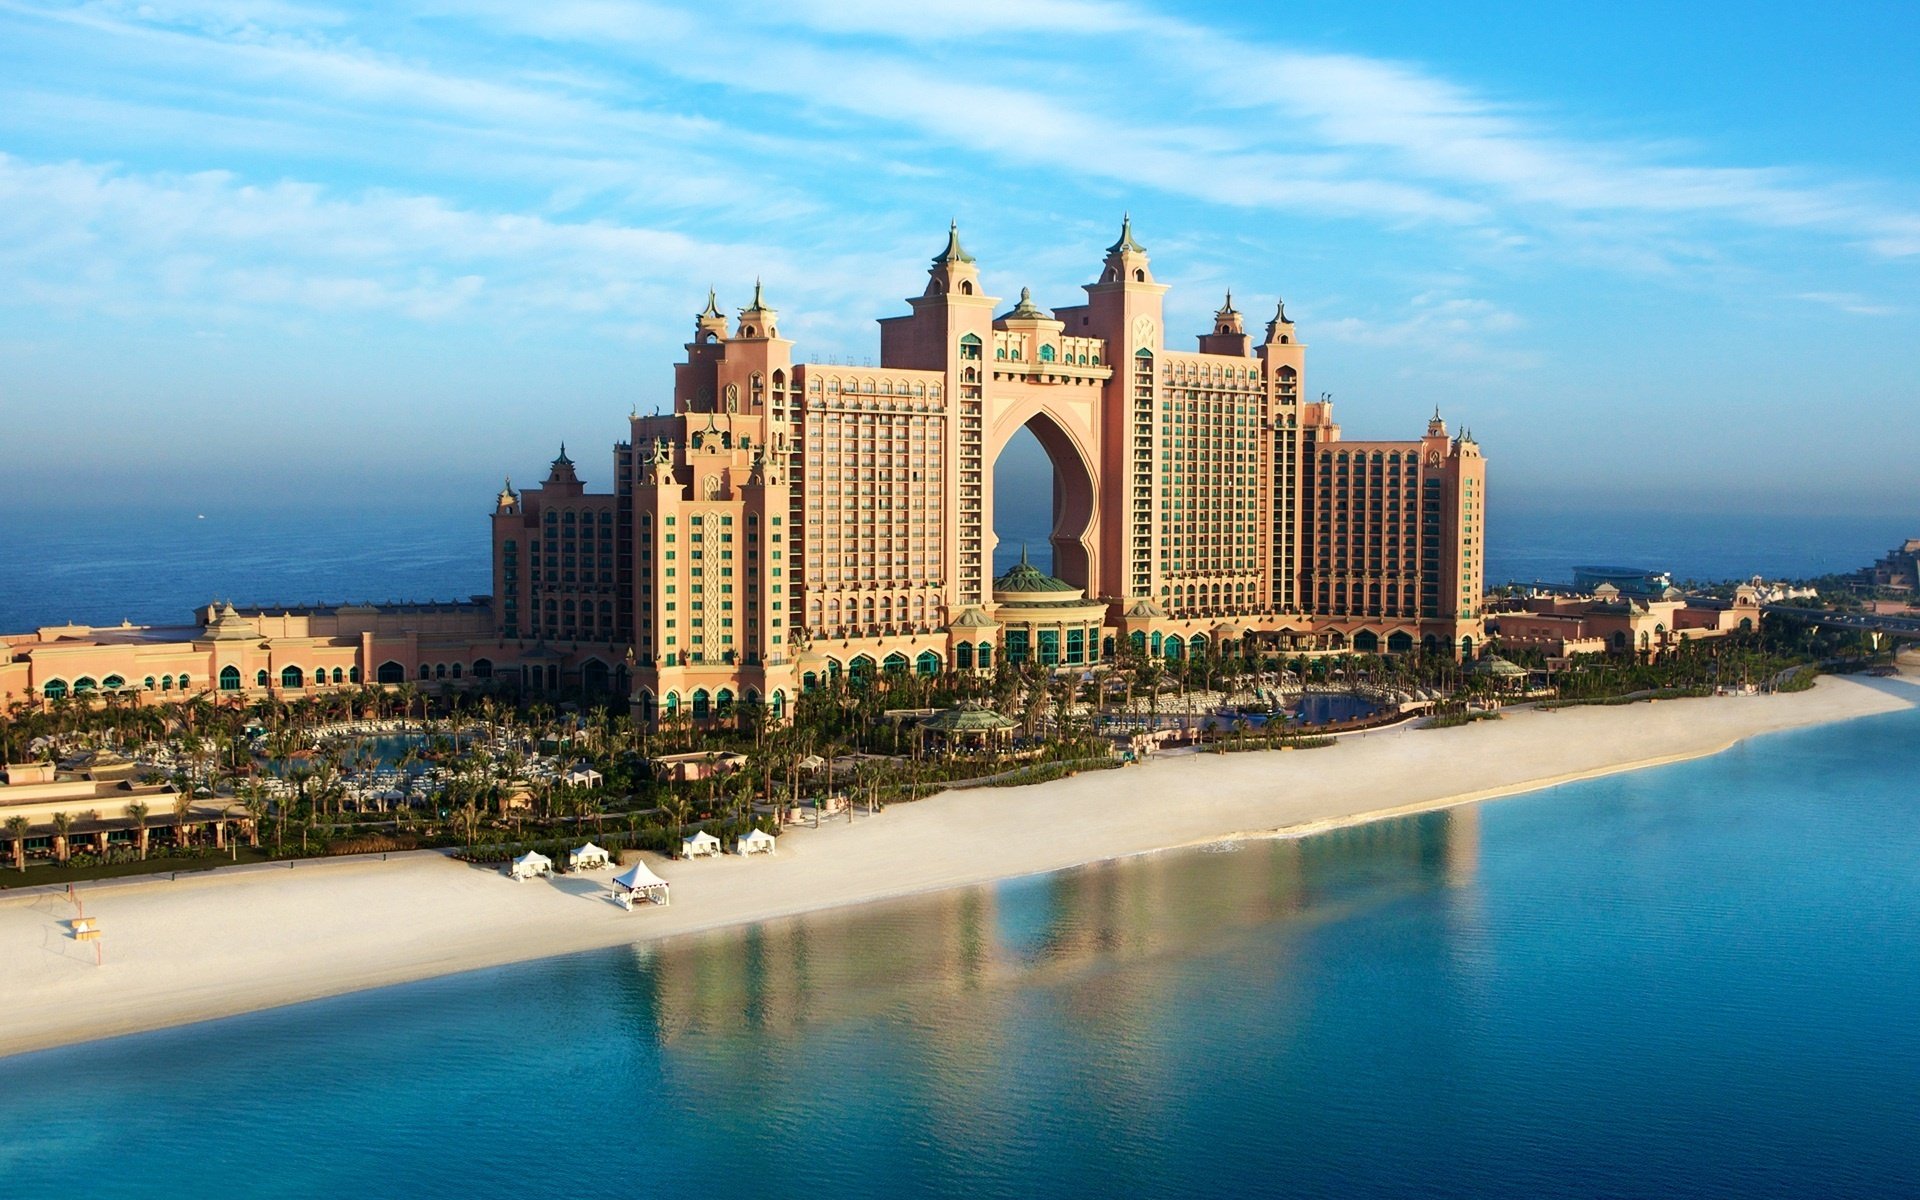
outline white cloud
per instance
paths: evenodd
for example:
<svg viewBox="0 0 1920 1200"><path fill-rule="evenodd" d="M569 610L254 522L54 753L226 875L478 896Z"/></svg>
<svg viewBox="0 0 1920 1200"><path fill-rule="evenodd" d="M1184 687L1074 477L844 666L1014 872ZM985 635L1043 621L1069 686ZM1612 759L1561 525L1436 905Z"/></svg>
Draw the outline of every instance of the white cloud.
<svg viewBox="0 0 1920 1200"><path fill-rule="evenodd" d="M1806 292L1798 294L1795 298L1837 309L1854 315L1883 316L1898 315L1908 311L1904 308L1874 302L1860 294L1848 292Z"/></svg>

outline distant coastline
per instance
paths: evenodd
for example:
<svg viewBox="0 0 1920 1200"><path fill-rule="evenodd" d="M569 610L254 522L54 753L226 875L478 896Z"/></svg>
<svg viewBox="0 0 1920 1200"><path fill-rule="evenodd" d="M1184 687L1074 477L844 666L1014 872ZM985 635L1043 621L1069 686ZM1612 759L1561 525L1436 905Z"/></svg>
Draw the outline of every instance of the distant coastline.
<svg viewBox="0 0 1920 1200"><path fill-rule="evenodd" d="M775 860L654 864L675 889L671 908L626 913L604 901L604 874L520 884L432 853L390 862L333 862L83 888L82 899L105 932L105 966L66 933L74 909L58 895L0 895L0 959L18 966L0 977L1 1055L148 1030L517 961L683 935L1236 838L1290 837L1505 797L1579 780L1711 755L1752 736L1883 713L1920 703L1912 673L1890 682L1826 678L1812 692L1507 714L1506 719L1447 730L1398 728L1358 737L1330 750L1172 756L1149 764L1024 787L945 794L841 823L789 831Z"/></svg>

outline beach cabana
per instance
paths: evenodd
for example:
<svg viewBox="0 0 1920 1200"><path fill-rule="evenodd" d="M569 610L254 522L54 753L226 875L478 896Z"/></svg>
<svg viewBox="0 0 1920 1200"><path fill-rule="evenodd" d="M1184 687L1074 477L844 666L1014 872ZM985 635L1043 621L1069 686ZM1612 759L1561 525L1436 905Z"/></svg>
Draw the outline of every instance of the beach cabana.
<svg viewBox="0 0 1920 1200"><path fill-rule="evenodd" d="M682 839L682 857L687 859L718 855L721 851L721 844L718 838L703 830Z"/></svg>
<svg viewBox="0 0 1920 1200"><path fill-rule="evenodd" d="M758 829L754 829L736 839L735 853L744 856L759 854L772 854L776 852L777 840L773 835Z"/></svg>
<svg viewBox="0 0 1920 1200"><path fill-rule="evenodd" d="M580 765L573 768L560 777L560 782L567 786L589 789L600 787L604 777L598 772L584 765Z"/></svg>
<svg viewBox="0 0 1920 1200"><path fill-rule="evenodd" d="M612 862L610 852L590 841L577 849L570 851L568 857L568 866L570 871L592 870L609 866Z"/></svg>
<svg viewBox="0 0 1920 1200"><path fill-rule="evenodd" d="M521 881L539 876L551 876L553 865L552 860L535 851L530 851L520 857L513 859L507 873L511 878Z"/></svg>
<svg viewBox="0 0 1920 1200"><path fill-rule="evenodd" d="M641 861L613 878L611 896L630 911L636 902L649 903L664 906L669 903L668 884Z"/></svg>

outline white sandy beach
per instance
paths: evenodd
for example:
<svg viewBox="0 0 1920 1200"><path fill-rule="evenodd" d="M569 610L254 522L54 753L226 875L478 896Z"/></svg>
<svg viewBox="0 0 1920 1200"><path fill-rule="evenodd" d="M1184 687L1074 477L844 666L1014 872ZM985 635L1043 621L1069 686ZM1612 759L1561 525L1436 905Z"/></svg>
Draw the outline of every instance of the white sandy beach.
<svg viewBox="0 0 1920 1200"><path fill-rule="evenodd" d="M1894 710L1920 700L1910 677L1869 683L1828 677L1809 693L1510 713L1502 720L1435 732L1399 727L1311 751L1182 756L1035 786L956 792L782 836L777 858L653 864L672 883L672 906L626 912L604 899L608 872L524 883L437 855L411 855L388 862L322 862L83 888L81 898L104 932L104 965L68 932L74 908L62 897L0 895L0 1055L227 1015L436 975L1028 874L1228 837L1290 834L1498 797L1586 777L1715 753L1748 736Z"/></svg>

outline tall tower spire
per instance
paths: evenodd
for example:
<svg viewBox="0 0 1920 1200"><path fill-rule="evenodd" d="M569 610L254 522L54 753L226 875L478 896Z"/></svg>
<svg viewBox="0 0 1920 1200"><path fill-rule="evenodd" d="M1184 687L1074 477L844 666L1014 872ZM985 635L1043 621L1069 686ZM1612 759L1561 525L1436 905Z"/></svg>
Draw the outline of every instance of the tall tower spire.
<svg viewBox="0 0 1920 1200"><path fill-rule="evenodd" d="M1118 239L1106 250L1101 282L1153 283L1149 267L1149 259L1144 247L1135 239L1131 227L1130 214L1125 214Z"/></svg>
<svg viewBox="0 0 1920 1200"><path fill-rule="evenodd" d="M1293 323L1285 310L1284 299L1280 299L1277 303L1275 314L1266 327L1266 343L1270 345L1287 343L1293 341Z"/></svg>
<svg viewBox="0 0 1920 1200"><path fill-rule="evenodd" d="M980 289L976 259L964 249L959 238L956 219L950 222L948 239L941 252L933 257L929 271L929 283L924 294L930 296L945 294L973 296Z"/></svg>
<svg viewBox="0 0 1920 1200"><path fill-rule="evenodd" d="M774 338L778 336L776 326L777 312L764 302L762 282L757 276L750 305L740 311L739 336L743 338Z"/></svg>

